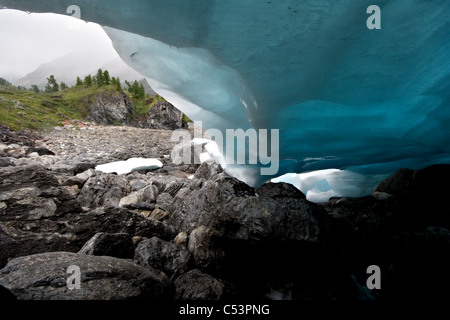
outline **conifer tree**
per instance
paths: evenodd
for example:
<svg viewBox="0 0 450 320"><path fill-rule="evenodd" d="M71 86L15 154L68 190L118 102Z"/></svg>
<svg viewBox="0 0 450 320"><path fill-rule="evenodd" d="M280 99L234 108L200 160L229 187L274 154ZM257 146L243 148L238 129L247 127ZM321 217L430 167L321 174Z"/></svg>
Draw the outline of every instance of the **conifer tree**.
<svg viewBox="0 0 450 320"><path fill-rule="evenodd" d="M110 85L111 83L111 81L109 73L106 69L103 73L103 84L106 85Z"/></svg>
<svg viewBox="0 0 450 320"><path fill-rule="evenodd" d="M92 77L93 76L89 75L87 76L86 76L84 80L84 84L87 86L92 86L93 82Z"/></svg>
<svg viewBox="0 0 450 320"><path fill-rule="evenodd" d="M83 82L80 77L77 77L76 84L76 86L82 86L83 84Z"/></svg>

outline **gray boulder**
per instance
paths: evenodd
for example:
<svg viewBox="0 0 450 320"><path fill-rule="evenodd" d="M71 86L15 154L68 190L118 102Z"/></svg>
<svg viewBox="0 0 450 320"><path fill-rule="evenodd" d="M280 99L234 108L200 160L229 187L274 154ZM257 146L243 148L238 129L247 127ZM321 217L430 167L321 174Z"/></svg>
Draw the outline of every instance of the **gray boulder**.
<svg viewBox="0 0 450 320"><path fill-rule="evenodd" d="M152 237L151 239L144 240L140 242L135 251L134 259L137 263L146 267L152 267L164 271L168 276L175 277L185 273L189 268L191 259L191 255L186 249L176 245L176 244L164 241L156 237Z"/></svg>
<svg viewBox="0 0 450 320"><path fill-rule="evenodd" d="M259 196L253 188L235 178L229 176L225 173L219 173L214 180L206 180L198 187L187 187L180 190L176 195L173 202L169 219L169 224L173 225L178 232L184 231L189 233L202 225L218 231L219 236L234 239L247 240L259 240L263 239L280 240L295 240L318 241L322 231L326 231L327 223L326 211L321 207L309 202L301 197L299 193L290 191L285 195L277 191L271 193L267 190L263 191L264 196ZM265 189L273 188L277 190L281 187L270 183ZM197 185L198 179L193 179L191 186ZM271 198L271 194L277 195Z"/></svg>
<svg viewBox="0 0 450 320"><path fill-rule="evenodd" d="M11 260L0 272L0 284L7 288L20 300L113 300L136 299L161 299L171 297L172 292L169 280L162 274L154 270L144 268L126 260L104 256L95 256L64 252L52 252L21 257ZM79 290L77 287L69 289L68 283L76 284L71 277L76 274L68 267L75 266L79 268L80 274Z"/></svg>
<svg viewBox="0 0 450 320"><path fill-rule="evenodd" d="M167 240L171 240L178 234L171 228L158 221L145 218L141 215L125 209L113 208L98 208L87 212L75 212L53 217L42 217L37 220L17 219L15 215L3 215L0 224L0 267L4 266L9 259L20 256L53 251L63 251L78 252L83 246L90 239L97 233L123 233L131 237L137 236L150 238L154 236Z"/></svg>
<svg viewBox="0 0 450 320"><path fill-rule="evenodd" d="M213 273L219 270L222 264L224 257L225 253L224 252L217 243L218 237L216 231L204 226L200 226L192 231L189 237L188 248L189 252L192 254L195 265L197 268L207 272L210 271Z"/></svg>
<svg viewBox="0 0 450 320"><path fill-rule="evenodd" d="M127 179L121 175L120 176L116 175L96 172L97 174L88 179L81 190L78 200L81 205L88 208L105 207L118 207L120 200L130 193L130 188Z"/></svg>
<svg viewBox="0 0 450 320"><path fill-rule="evenodd" d="M221 281L197 269L195 269L186 273L178 278L175 282L175 291L176 289L175 299L180 300L219 300L223 297L225 290L225 284Z"/></svg>

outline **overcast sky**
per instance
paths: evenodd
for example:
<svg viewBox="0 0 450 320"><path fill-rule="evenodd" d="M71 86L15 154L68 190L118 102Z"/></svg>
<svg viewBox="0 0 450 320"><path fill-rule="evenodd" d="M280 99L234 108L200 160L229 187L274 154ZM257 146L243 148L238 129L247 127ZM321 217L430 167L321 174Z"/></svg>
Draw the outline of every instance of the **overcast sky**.
<svg viewBox="0 0 450 320"><path fill-rule="evenodd" d="M111 42L99 24L89 23L67 16L52 14L39 14L33 13L29 14L20 11L4 9L0 11L0 76L12 82L35 70L42 64L76 51L86 51L102 55L108 61L117 55L112 47Z"/></svg>

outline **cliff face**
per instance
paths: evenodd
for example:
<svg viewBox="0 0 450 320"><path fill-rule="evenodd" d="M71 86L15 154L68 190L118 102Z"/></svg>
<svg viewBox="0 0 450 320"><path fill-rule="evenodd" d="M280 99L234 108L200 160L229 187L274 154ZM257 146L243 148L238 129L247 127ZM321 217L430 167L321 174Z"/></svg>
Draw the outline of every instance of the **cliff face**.
<svg viewBox="0 0 450 320"><path fill-rule="evenodd" d="M143 115L139 115L131 124L134 126L141 128L158 129L170 130L174 130L182 128L183 122L182 124L183 113L171 104L167 102L160 101L155 104L147 113Z"/></svg>
<svg viewBox="0 0 450 320"><path fill-rule="evenodd" d="M97 94L93 96L86 97L84 103L85 108L88 112L87 119L102 125L117 124L128 124L132 119L134 111L134 106L126 94L117 92L112 90L108 90Z"/></svg>
<svg viewBox="0 0 450 320"><path fill-rule="evenodd" d="M182 124L183 113L168 102L163 101L159 101L144 114L136 114L135 106L125 93L119 93L112 90L108 90L86 97L83 102L84 108L87 112L87 120L93 121L100 125L128 125L140 128L158 129L167 130L174 130L182 128Z"/></svg>

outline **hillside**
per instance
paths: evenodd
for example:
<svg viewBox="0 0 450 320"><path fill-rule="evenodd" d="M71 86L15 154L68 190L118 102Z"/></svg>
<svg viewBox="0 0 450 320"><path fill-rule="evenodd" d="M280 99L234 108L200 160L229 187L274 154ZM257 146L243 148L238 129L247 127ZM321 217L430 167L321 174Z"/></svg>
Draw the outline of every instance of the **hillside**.
<svg viewBox="0 0 450 320"><path fill-rule="evenodd" d="M83 120L88 114L91 103L97 96L114 96L125 94L133 105L133 112L132 116L146 112L157 102L164 99L158 96L156 98L148 100L140 98L135 98L132 94L127 91L117 90L113 85L97 86L77 86L69 88L53 93L34 92L9 85L0 85L0 124L5 125L14 130L20 130L24 128L28 128L40 131L57 126L61 125L62 121L69 120Z"/></svg>

